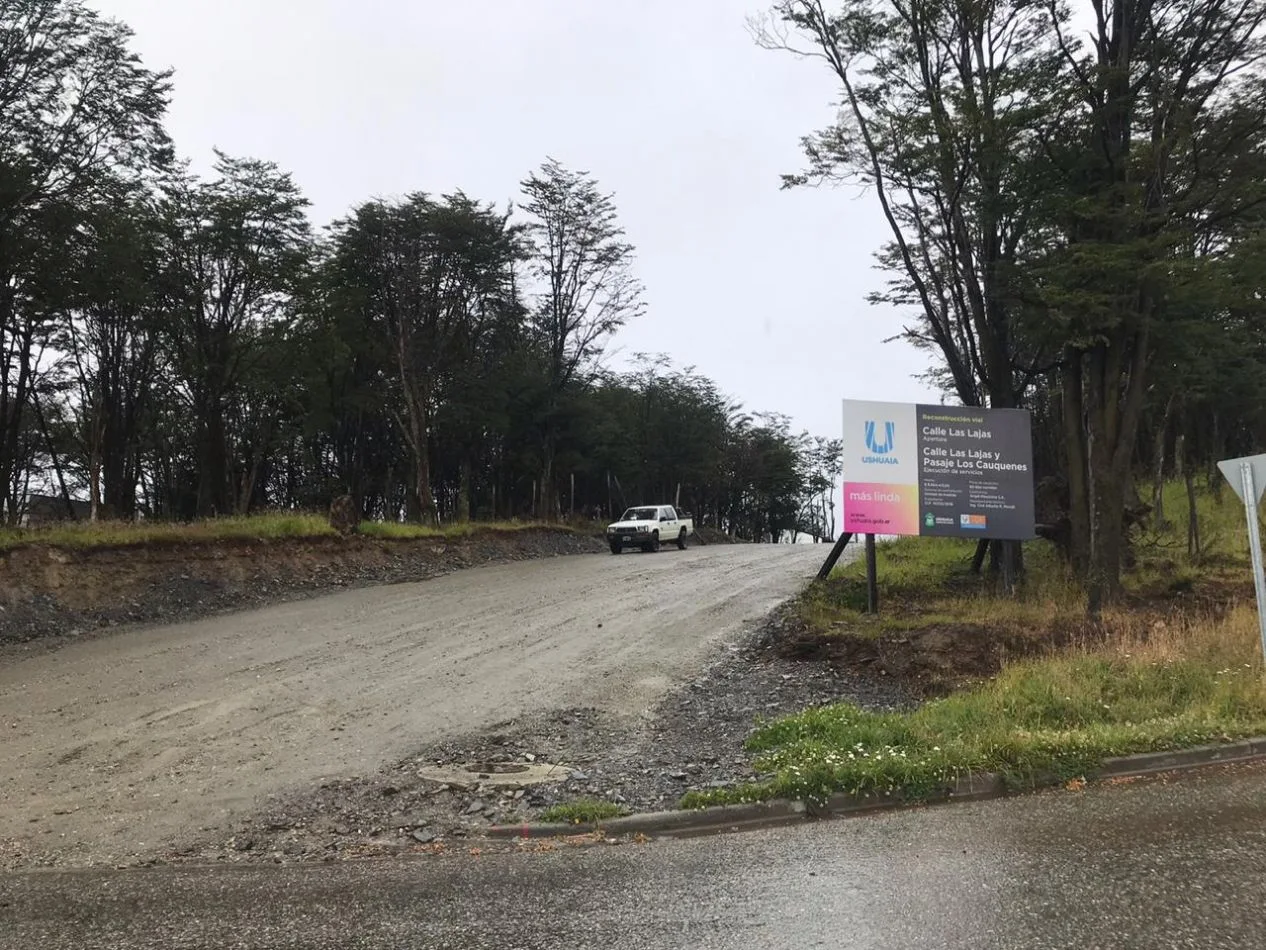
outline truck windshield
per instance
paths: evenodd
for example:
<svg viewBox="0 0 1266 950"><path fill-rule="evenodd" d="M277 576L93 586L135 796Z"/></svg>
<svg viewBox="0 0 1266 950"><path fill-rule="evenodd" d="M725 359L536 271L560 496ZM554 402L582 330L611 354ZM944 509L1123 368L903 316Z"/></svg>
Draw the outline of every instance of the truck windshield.
<svg viewBox="0 0 1266 950"><path fill-rule="evenodd" d="M644 521L657 520L658 516L657 509L653 508L629 508L623 515L621 521Z"/></svg>

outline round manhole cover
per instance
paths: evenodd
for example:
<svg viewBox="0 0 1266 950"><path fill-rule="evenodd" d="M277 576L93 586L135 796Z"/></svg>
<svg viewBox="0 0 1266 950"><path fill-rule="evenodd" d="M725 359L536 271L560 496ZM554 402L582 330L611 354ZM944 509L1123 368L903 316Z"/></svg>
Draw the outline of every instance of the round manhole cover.
<svg viewBox="0 0 1266 950"><path fill-rule="evenodd" d="M517 774L528 772L528 765L522 763L506 762L483 762L466 765L466 771L478 774L482 776Z"/></svg>
<svg viewBox="0 0 1266 950"><path fill-rule="evenodd" d="M538 761L532 763L514 762L487 762L457 763L418 768L418 777L429 781L456 786L475 784L513 788L520 788L535 784L565 782L575 769L565 765Z"/></svg>

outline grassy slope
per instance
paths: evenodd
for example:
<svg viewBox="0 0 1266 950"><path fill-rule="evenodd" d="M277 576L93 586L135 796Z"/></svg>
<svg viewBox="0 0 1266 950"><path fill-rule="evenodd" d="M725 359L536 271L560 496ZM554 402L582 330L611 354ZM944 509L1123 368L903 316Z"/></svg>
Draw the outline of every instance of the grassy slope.
<svg viewBox="0 0 1266 950"><path fill-rule="evenodd" d="M1247 543L1241 507L1228 491L1222 505L1202 495L1199 511L1207 547L1199 558L1187 558L1185 508L1175 493L1168 511L1185 513L1173 526L1140 540L1138 568L1128 578L1129 599L1087 632L1093 634L1053 655L1011 663L996 677L907 713L871 713L846 704L811 710L760 727L748 743L766 780L741 788L689 795L683 804L693 806L785 796L819 798L836 791L904 794L914 799L940 790L959 773L974 770L1000 771L1022 786L1043 773L1066 777L1081 775L1109 756L1266 733L1266 695L1254 607L1248 586ZM972 625L984 635L997 628L1045 630L1062 616L1084 625L1081 602L1045 545L1035 541L1028 552L1030 579L1018 596L1003 598L964 570L972 545L906 539L880 549L881 617L872 619L859 612L865 593L859 565L852 564L807 593L798 607L803 620L821 635L878 635L951 623ZM1210 594L1190 607L1179 595Z"/></svg>
<svg viewBox="0 0 1266 950"><path fill-rule="evenodd" d="M154 544L190 544L241 541L274 541L328 538L337 536L324 516L300 513L288 514L271 513L244 517L228 517L188 523L149 522L133 523L109 522L67 522L29 530L0 528L0 551L37 544L73 549L113 548ZM526 522L467 523L448 525L438 529L415 525L374 522L361 524L360 533L366 537L388 540L408 540L428 538L452 539L490 532L508 532L546 528L559 531L575 530L565 526Z"/></svg>

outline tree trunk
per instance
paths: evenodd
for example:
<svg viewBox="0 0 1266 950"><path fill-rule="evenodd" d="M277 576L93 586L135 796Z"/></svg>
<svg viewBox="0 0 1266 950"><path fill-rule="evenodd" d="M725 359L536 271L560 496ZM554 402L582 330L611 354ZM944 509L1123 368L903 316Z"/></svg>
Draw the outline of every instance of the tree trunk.
<svg viewBox="0 0 1266 950"><path fill-rule="evenodd" d="M225 426L221 400L215 396L209 396L203 401L199 445L199 477L197 501L197 514L202 517L212 517L227 513L230 509L228 494L228 465Z"/></svg>
<svg viewBox="0 0 1266 950"><path fill-rule="evenodd" d="M1215 411L1212 415L1211 434L1213 451L1210 455L1209 475L1208 482L1214 502L1219 505L1223 504L1224 496L1225 479L1221 477L1215 462L1223 457L1225 448L1221 434L1219 416Z"/></svg>
<svg viewBox="0 0 1266 950"><path fill-rule="evenodd" d="M23 424L33 373L31 363L34 334L32 326L18 327L14 296L7 269L0 269L0 347L4 347L5 356L17 366L16 379L10 380L11 367L5 366L0 381L0 493L0 501L5 503L7 521L16 525L18 517L18 494L15 490L19 467L19 449Z"/></svg>
<svg viewBox="0 0 1266 950"><path fill-rule="evenodd" d="M39 426L44 437L69 520L74 521L78 520L64 476L58 453L37 396L33 392L31 400Z"/></svg>
<svg viewBox="0 0 1266 950"><path fill-rule="evenodd" d="M1064 438L1068 457L1068 482L1070 533L1070 563L1075 577L1083 579L1087 576L1090 560L1091 536L1088 473L1083 414L1083 370L1081 352L1071 349L1066 351L1061 373Z"/></svg>
<svg viewBox="0 0 1266 950"><path fill-rule="evenodd" d="M1194 474L1192 467L1187 466L1183 469L1188 503L1188 552L1190 557L1197 558L1202 554L1202 549Z"/></svg>
<svg viewBox="0 0 1266 950"><path fill-rule="evenodd" d="M1186 447L1185 416L1180 421L1181 428L1176 437L1175 444L1174 460L1181 473L1186 491L1187 505L1187 548L1189 557L1196 558L1201 554L1201 543L1198 512L1196 503L1195 468L1187 458Z"/></svg>
<svg viewBox="0 0 1266 950"><path fill-rule="evenodd" d="M1167 402L1162 418L1155 435L1153 450L1153 512L1154 524L1157 531L1163 531L1168 526L1164 513L1164 481L1166 459L1165 450L1170 422L1174 408L1176 396L1171 396Z"/></svg>
<svg viewBox="0 0 1266 950"><path fill-rule="evenodd" d="M471 520L472 508L473 465L469 452L465 452L462 457L460 471L460 484L457 508L457 520L462 523L466 523Z"/></svg>
<svg viewBox="0 0 1266 950"><path fill-rule="evenodd" d="M547 521L557 521L559 517L557 494L554 488L554 456L555 450L552 436L547 438L543 447L543 459L541 473L539 481L539 497L537 501L537 507L538 517Z"/></svg>
<svg viewBox="0 0 1266 950"><path fill-rule="evenodd" d="M261 453L255 452L243 471L235 507L235 512L240 515L248 515L252 509L263 463L263 457Z"/></svg>
<svg viewBox="0 0 1266 950"><path fill-rule="evenodd" d="M1145 397L1144 380L1148 340L1146 332L1132 332L1127 330L1089 350L1087 447L1091 525L1090 561L1087 582L1088 609L1092 616L1119 594L1127 539L1124 513L1127 491L1132 488L1131 463Z"/></svg>
<svg viewBox="0 0 1266 950"><path fill-rule="evenodd" d="M989 541L985 539L981 539L977 544L976 548L973 555L969 569L969 573L974 576L981 576L986 556L989 552L991 545Z"/></svg>
<svg viewBox="0 0 1266 950"><path fill-rule="evenodd" d="M103 502L102 495L102 479L103 465L102 454L104 441L99 413L94 411L94 418L90 425L90 431L88 451L89 459L90 521L94 523L100 521Z"/></svg>
<svg viewBox="0 0 1266 950"><path fill-rule="evenodd" d="M103 437L100 453L101 473L100 502L107 517L114 517L129 521L134 517L136 509L136 494L140 478L139 465L135 443L127 436L115 438L108 428Z"/></svg>
<svg viewBox="0 0 1266 950"><path fill-rule="evenodd" d="M419 386L410 386L411 380L406 377L402 380L406 386L407 408L406 433L414 464L413 500L416 505L409 519L439 528L438 508L433 494L429 451L429 401L427 392Z"/></svg>
<svg viewBox="0 0 1266 950"><path fill-rule="evenodd" d="M1125 538L1124 507L1125 490L1124 483L1118 479L1107 453L1100 450L1092 461L1091 474L1095 498L1093 506L1093 544L1087 582L1087 603L1090 616L1097 616L1103 607L1119 595Z"/></svg>
<svg viewBox="0 0 1266 950"><path fill-rule="evenodd" d="M439 527L438 507L433 494L429 453L425 447L417 455L415 462L415 492L417 499L419 521L437 528Z"/></svg>

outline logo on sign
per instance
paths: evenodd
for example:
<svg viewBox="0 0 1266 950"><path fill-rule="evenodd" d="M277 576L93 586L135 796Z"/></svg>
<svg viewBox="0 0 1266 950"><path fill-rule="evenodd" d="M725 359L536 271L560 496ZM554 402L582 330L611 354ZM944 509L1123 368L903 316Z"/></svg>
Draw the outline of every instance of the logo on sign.
<svg viewBox="0 0 1266 950"><path fill-rule="evenodd" d="M862 458L863 463L893 465L899 464L897 458L891 455L895 444L895 423L891 421L884 422L881 436L878 422L872 420L865 422L864 427L865 444L869 454Z"/></svg>
<svg viewBox="0 0 1266 950"><path fill-rule="evenodd" d="M960 527L964 529L982 530L987 527L987 519L985 515L967 514L962 514L960 517Z"/></svg>

